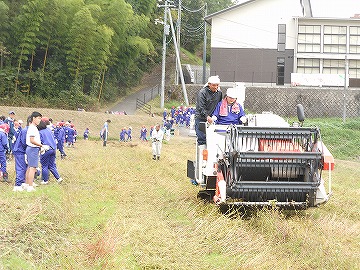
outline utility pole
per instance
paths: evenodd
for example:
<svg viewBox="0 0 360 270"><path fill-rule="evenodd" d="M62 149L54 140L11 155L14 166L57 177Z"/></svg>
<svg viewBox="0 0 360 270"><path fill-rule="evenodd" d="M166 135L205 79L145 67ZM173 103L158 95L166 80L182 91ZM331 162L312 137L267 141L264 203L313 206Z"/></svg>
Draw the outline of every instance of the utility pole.
<svg viewBox="0 0 360 270"><path fill-rule="evenodd" d="M175 50L177 62L179 66L181 67L181 64L179 52L180 51L178 46L177 45L176 37L173 25L171 13L169 8L168 10L170 23L170 24L172 32L174 43ZM179 71L183 93L184 98L186 106L189 106L189 104L186 90L183 73L181 68L180 67Z"/></svg>
<svg viewBox="0 0 360 270"><path fill-rule="evenodd" d="M177 28L177 40L178 48L180 48L180 39L181 21L181 7L182 3L180 2L183 0L178 0L178 11ZM175 84L178 85L179 83L179 69L183 67L179 67L177 61L176 63L175 80Z"/></svg>
<svg viewBox="0 0 360 270"><path fill-rule="evenodd" d="M345 72L344 85L343 102L343 123L345 123L346 119L346 93L348 89L348 81L349 65L347 55L345 55Z"/></svg>
<svg viewBox="0 0 360 270"><path fill-rule="evenodd" d="M206 82L206 59L207 41L206 24L206 20L204 19L204 31L203 52L203 74L202 83L205 84ZM208 15L207 14L207 5L205 2L205 6L204 13L205 11L204 18Z"/></svg>
<svg viewBox="0 0 360 270"><path fill-rule="evenodd" d="M163 39L162 58L162 67L161 86L161 91L160 95L161 99L160 106L162 108L164 108L164 104L165 86L165 77L166 57L166 37L169 33L169 25L167 25L167 18L168 2L169 1L165 0L164 13L164 22Z"/></svg>

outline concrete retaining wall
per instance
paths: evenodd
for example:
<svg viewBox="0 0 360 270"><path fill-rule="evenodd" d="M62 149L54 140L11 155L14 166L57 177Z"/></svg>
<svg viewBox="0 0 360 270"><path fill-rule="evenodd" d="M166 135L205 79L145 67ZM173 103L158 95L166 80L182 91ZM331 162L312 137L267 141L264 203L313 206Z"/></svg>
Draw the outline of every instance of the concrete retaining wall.
<svg viewBox="0 0 360 270"><path fill-rule="evenodd" d="M345 94L345 100L344 97L344 88L312 88L290 87L253 86L252 86L246 87L244 108L247 112L255 113L259 113L263 111L271 111L276 114L283 116L296 116L296 104L301 103L304 107L306 117L343 117L344 100L346 107L346 117L360 117L360 89L348 89ZM167 86L165 93L165 100L177 100L184 103L183 93L180 85ZM201 89L202 85L188 85L186 86L189 103L195 106L197 93ZM227 87L223 87L222 92L226 92Z"/></svg>

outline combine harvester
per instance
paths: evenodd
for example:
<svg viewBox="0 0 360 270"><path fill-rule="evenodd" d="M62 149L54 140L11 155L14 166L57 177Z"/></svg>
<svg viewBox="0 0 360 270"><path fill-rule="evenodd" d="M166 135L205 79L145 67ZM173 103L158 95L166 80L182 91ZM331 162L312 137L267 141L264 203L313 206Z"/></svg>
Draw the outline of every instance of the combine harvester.
<svg viewBox="0 0 360 270"><path fill-rule="evenodd" d="M221 206L231 206L276 207L288 209L304 209L317 206L328 201L331 194L331 172L334 168L334 161L333 157L321 140L320 130L316 127L301 127L304 120L304 114L302 104L297 104L297 111L299 122L290 125L280 116L270 113L248 115L246 125L232 125L228 126L216 125L203 126L206 131L206 145L196 146L196 160L187 162L187 176L200 185L201 189L198 194L199 198L216 203ZM329 171L327 192L322 174L324 170Z"/></svg>

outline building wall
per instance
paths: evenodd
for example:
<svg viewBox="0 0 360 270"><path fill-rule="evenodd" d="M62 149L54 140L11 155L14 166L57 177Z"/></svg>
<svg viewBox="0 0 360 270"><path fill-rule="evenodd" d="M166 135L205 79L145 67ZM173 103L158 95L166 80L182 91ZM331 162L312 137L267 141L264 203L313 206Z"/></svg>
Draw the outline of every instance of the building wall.
<svg viewBox="0 0 360 270"><path fill-rule="evenodd" d="M257 0L222 13L213 17L211 24L211 48L252 48L277 49L278 35L278 24L286 24L286 49L294 49L295 43L294 21L292 16L302 16L302 12L299 0Z"/></svg>
<svg viewBox="0 0 360 270"><path fill-rule="evenodd" d="M310 118L323 117L343 117L344 93L344 88L313 88L291 87L267 87L247 86L245 93L245 101L244 106L246 111L252 113L260 113L264 111L270 111L284 117L296 116L296 105L300 103L304 106L305 116ZM348 89L345 94L346 112L346 117L360 117L360 89ZM165 100L169 101L170 99L184 102L182 90L180 85L174 86L168 86L165 92ZM186 85L189 103L195 105L198 91L203 87L200 85ZM225 87L222 92L226 92Z"/></svg>
<svg viewBox="0 0 360 270"><path fill-rule="evenodd" d="M346 64L348 67L348 74L352 82L356 79L360 79L360 20L355 18L349 19L323 18L295 18L295 23L298 27L296 32L298 46L295 50L294 57L294 73L317 74L340 74L344 75L346 72Z"/></svg>
<svg viewBox="0 0 360 270"><path fill-rule="evenodd" d="M278 52L277 49L267 49L245 48L212 48L211 53L211 66L210 71L211 75L219 75L222 81L233 82L239 81L244 82L272 83L276 83L277 69L277 58L281 57L285 58L285 83L290 83L290 75L293 70L293 50L287 50L284 52Z"/></svg>
<svg viewBox="0 0 360 270"><path fill-rule="evenodd" d="M276 83L279 70L277 63L278 57L285 57L285 67L284 84L291 83L291 73L318 74L345 74L347 65L350 82L350 86L358 86L360 79L360 30L356 35L349 32L356 27L360 28L360 17L348 18L315 18L303 17L301 4L299 0L257 0L247 2L225 11L211 16L211 75L218 74L226 81L240 81L262 83ZM278 24L286 24L286 35L285 52L278 52ZM306 30L301 30L306 26L318 26L321 31L318 36L312 35ZM346 28L346 35L336 34L336 28L342 26ZM346 51L342 48L346 42Z"/></svg>

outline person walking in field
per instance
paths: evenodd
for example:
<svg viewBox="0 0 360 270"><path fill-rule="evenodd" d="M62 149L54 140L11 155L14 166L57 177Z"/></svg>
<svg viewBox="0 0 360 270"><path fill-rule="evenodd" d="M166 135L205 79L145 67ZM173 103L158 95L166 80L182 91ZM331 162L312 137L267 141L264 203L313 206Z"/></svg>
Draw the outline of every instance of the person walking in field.
<svg viewBox="0 0 360 270"><path fill-rule="evenodd" d="M151 136L152 144L152 148L153 160L159 160L160 158L162 145L162 141L164 136L164 132L163 131L160 127L160 124L158 123L156 124Z"/></svg>
<svg viewBox="0 0 360 270"><path fill-rule="evenodd" d="M111 120L109 119L104 123L103 127L100 132L100 136L103 142L103 146L105 147L107 142L109 130L108 127L109 123L111 123Z"/></svg>
<svg viewBox="0 0 360 270"><path fill-rule="evenodd" d="M3 181L8 182L9 180L8 181L7 165L6 152L9 151L8 142L8 133L10 128L8 124L5 123L0 125L0 163L1 167L0 169L3 179Z"/></svg>
<svg viewBox="0 0 360 270"><path fill-rule="evenodd" d="M64 124L63 122L58 122L54 130L54 134L57 144L57 149L59 150L61 157L61 159L63 159L67 156L64 150L65 135L65 131Z"/></svg>
<svg viewBox="0 0 360 270"><path fill-rule="evenodd" d="M84 140L88 140L90 131L89 128L86 128L83 134L83 136Z"/></svg>
<svg viewBox="0 0 360 270"><path fill-rule="evenodd" d="M132 127L128 127L127 134L127 141L132 141Z"/></svg>
<svg viewBox="0 0 360 270"><path fill-rule="evenodd" d="M16 138L13 149L13 153L15 161L15 171L16 175L15 180L15 184L13 190L15 192L24 190L25 178L27 167L26 159L25 155L27 146L26 143L26 136L28 127L30 120L28 117L27 122L25 127L21 129Z"/></svg>
<svg viewBox="0 0 360 270"><path fill-rule="evenodd" d="M9 159L12 155L13 143L13 137L14 137L16 132L15 130L14 123L15 113L14 111L10 111L9 113L9 117L4 120L4 124L5 123L9 125L9 131L7 136L8 140L8 148Z"/></svg>
<svg viewBox="0 0 360 270"><path fill-rule="evenodd" d="M141 130L140 131L140 140L145 141L147 141L147 130L145 126L142 126Z"/></svg>
<svg viewBox="0 0 360 270"><path fill-rule="evenodd" d="M125 127L123 128L122 129L120 133L120 142L125 142L125 135L127 132Z"/></svg>
<svg viewBox="0 0 360 270"><path fill-rule="evenodd" d="M38 126L40 136L41 144L49 146L49 150L45 151L41 151L40 155L41 171L41 177L42 181L41 184L44 185L48 184L49 178L49 172L51 172L56 179L57 183L63 182L57 169L56 162L56 142L53 134L50 128L49 129L50 123L47 117L43 117Z"/></svg>

